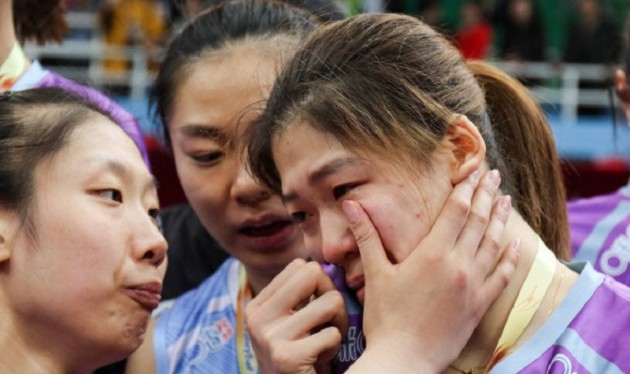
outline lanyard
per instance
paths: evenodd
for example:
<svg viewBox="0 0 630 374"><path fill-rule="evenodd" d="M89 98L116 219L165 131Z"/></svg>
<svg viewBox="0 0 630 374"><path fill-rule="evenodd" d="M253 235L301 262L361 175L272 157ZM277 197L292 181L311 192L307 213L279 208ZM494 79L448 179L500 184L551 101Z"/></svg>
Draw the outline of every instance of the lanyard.
<svg viewBox="0 0 630 374"><path fill-rule="evenodd" d="M242 374L258 374L259 372L258 365L255 354L251 345L250 337L246 330L245 326L244 311L245 307L252 297L251 289L247 281L247 276L244 266L240 263L239 270L239 288L237 302L236 331L236 337L237 355L239 367L239 372Z"/></svg>
<svg viewBox="0 0 630 374"><path fill-rule="evenodd" d="M27 66L27 59L22 50L18 42L15 42L11 51L0 67L0 92L8 91L23 73Z"/></svg>
<svg viewBox="0 0 630 374"><path fill-rule="evenodd" d="M539 243L538 250L533 263L517 297L516 301L509 315L498 343L489 365L494 365L504 357L508 351L525 329L533 317L550 285L556 270L556 259L554 255L547 247L539 237Z"/></svg>

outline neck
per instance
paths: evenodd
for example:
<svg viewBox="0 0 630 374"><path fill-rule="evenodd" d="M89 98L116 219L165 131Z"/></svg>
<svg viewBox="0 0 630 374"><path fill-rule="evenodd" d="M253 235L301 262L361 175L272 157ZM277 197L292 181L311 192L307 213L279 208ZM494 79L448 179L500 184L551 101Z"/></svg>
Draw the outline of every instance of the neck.
<svg viewBox="0 0 630 374"><path fill-rule="evenodd" d="M23 333L24 329L7 307L8 303L2 302L4 309L0 311L0 350L2 353L2 360L0 360L0 372L5 373L61 373L68 372L44 351L40 350L30 342L29 336ZM52 339L48 344L56 344Z"/></svg>
<svg viewBox="0 0 630 374"><path fill-rule="evenodd" d="M14 27L12 5L12 0L0 0L0 66L8 56L17 40Z"/></svg>
<svg viewBox="0 0 630 374"><path fill-rule="evenodd" d="M484 368L491 359L513 305L534 261L539 245L539 237L531 228L518 214L512 213L506 225L506 237L503 246L517 238L521 239L521 255L516 270L504 292L500 295L487 312L458 358L452 366L461 370L469 370L473 368ZM555 291L558 280L554 277L549 288ZM548 307L547 300L539 308ZM540 325L546 319L546 315L539 321ZM563 292L559 297L564 297ZM519 344L522 339L518 339ZM537 326L531 327L537 329Z"/></svg>

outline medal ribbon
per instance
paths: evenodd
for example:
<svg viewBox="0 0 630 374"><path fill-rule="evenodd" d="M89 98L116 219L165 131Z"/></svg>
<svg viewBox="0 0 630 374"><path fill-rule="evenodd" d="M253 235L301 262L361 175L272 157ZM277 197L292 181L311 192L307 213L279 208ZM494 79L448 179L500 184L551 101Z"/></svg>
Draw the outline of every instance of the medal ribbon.
<svg viewBox="0 0 630 374"><path fill-rule="evenodd" d="M246 331L244 314L244 310L247 304L252 299L252 294L251 289L247 281L247 276L244 266L240 263L239 270L239 289L237 301L236 337L237 355L239 366L239 372L242 374L258 374L259 370L258 365L254 351L252 347L248 332Z"/></svg>
<svg viewBox="0 0 630 374"><path fill-rule="evenodd" d="M490 363L490 368L507 354L508 349L512 346L528 325L533 317L550 285L555 273L557 261L554 255L539 237L539 244L536 256L528 274L521 288L507 320Z"/></svg>
<svg viewBox="0 0 630 374"><path fill-rule="evenodd" d="M15 42L11 51L0 67L0 92L4 92L10 90L13 85L23 73L26 69L28 60L24 54L21 47L18 42Z"/></svg>

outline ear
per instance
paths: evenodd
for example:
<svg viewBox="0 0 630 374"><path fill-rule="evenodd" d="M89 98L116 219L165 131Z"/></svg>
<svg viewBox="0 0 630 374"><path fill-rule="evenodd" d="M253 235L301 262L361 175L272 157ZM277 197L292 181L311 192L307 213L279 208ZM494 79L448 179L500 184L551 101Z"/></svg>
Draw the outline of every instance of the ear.
<svg viewBox="0 0 630 374"><path fill-rule="evenodd" d="M479 168L485 160L486 150L486 145L478 129L466 116L458 115L450 122L444 141L446 147L451 150L452 154L451 161L451 183L454 185L462 181Z"/></svg>
<svg viewBox="0 0 630 374"><path fill-rule="evenodd" d="M621 69L617 69L615 73L615 90L618 97L620 101L620 104L625 113L627 118L630 119L630 84L628 83L626 73Z"/></svg>
<svg viewBox="0 0 630 374"><path fill-rule="evenodd" d="M17 229L17 225L18 219L13 211L0 207L0 264L10 259L11 253L12 244L16 235Z"/></svg>

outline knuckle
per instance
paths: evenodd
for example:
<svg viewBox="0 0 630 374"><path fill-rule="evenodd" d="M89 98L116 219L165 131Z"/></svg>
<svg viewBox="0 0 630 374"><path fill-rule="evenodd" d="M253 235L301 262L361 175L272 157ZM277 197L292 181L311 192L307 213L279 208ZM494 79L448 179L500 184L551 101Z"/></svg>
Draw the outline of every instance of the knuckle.
<svg viewBox="0 0 630 374"><path fill-rule="evenodd" d="M471 206L471 201L461 196L456 196L458 197L453 198L451 203L453 208L455 212L462 215L466 215L470 212Z"/></svg>
<svg viewBox="0 0 630 374"><path fill-rule="evenodd" d="M345 303L344 302L343 297L339 291L334 290L332 291L328 291L325 295L327 298L327 305L328 305L334 310L345 307Z"/></svg>
<svg viewBox="0 0 630 374"><path fill-rule="evenodd" d="M469 283L469 276L468 272L462 269L457 269L454 273L454 285L457 290L464 290L468 289Z"/></svg>
<svg viewBox="0 0 630 374"><path fill-rule="evenodd" d="M302 271L304 271L310 280L311 279L315 279L321 275L323 271L320 264L314 261L304 263Z"/></svg>
<svg viewBox="0 0 630 374"><path fill-rule="evenodd" d="M469 216L469 220L473 223L480 226L484 227L488 224L489 220L487 216L476 211L472 211Z"/></svg>

